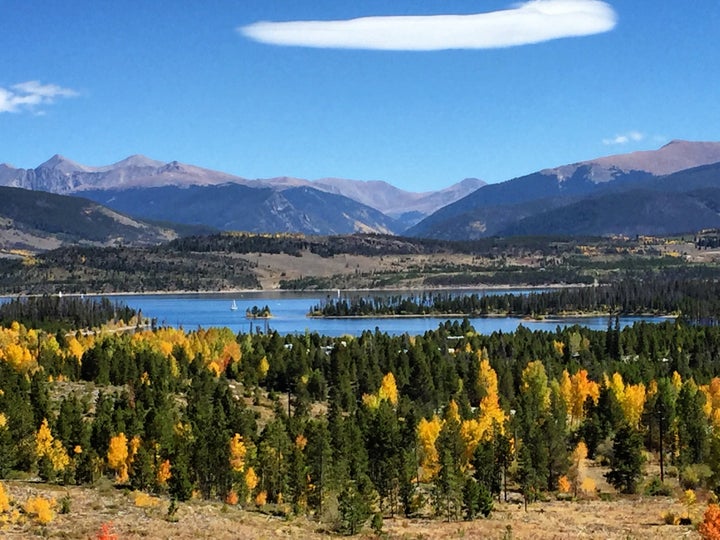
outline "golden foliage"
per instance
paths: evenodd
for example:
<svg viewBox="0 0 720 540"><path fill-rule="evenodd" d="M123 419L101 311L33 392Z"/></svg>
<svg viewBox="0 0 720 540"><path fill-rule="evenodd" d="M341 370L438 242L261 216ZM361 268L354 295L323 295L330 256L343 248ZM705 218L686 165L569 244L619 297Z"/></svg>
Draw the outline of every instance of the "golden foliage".
<svg viewBox="0 0 720 540"><path fill-rule="evenodd" d="M10 508L11 499L8 492L6 490L4 484L0 481L0 513L8 511Z"/></svg>
<svg viewBox="0 0 720 540"><path fill-rule="evenodd" d="M160 499L144 492L138 491L133 492L133 502L136 507L144 508L155 507L160 504Z"/></svg>
<svg viewBox="0 0 720 540"><path fill-rule="evenodd" d="M0 413L0 429L2 429L6 427L7 425L7 418L5 414L4 413Z"/></svg>
<svg viewBox="0 0 720 540"><path fill-rule="evenodd" d="M676 371L674 371L671 379L671 383L673 387L674 387L676 391L679 391L682 386L683 383L681 375Z"/></svg>
<svg viewBox="0 0 720 540"><path fill-rule="evenodd" d="M253 467L248 467L244 476L245 484L249 492L252 492L258 484L259 480L258 476L255 472Z"/></svg>
<svg viewBox="0 0 720 540"><path fill-rule="evenodd" d="M47 499L40 496L29 498L23 507L26 514L35 518L36 521L40 524L45 525L49 523L54 519L55 515L53 510L56 504L55 499Z"/></svg>
<svg viewBox="0 0 720 540"><path fill-rule="evenodd" d="M442 422L438 416L434 415L432 419L428 420L424 418L418 423L417 432L420 448L420 464L422 469L421 480L425 481L433 478L437 473L439 469L439 457L435 444L442 428Z"/></svg>
<svg viewBox="0 0 720 540"><path fill-rule="evenodd" d="M596 483L591 477L587 477L583 479L583 480L580 486L580 490L586 495L592 495L596 490Z"/></svg>
<svg viewBox="0 0 720 540"><path fill-rule="evenodd" d="M699 388L704 394L706 398L704 408L705 413L715 429L720 429L720 378L714 377L709 384L700 386Z"/></svg>
<svg viewBox="0 0 720 540"><path fill-rule="evenodd" d="M580 441L572 452L570 462L570 466L568 470L568 478L574 495L577 496L579 491L587 492L588 490L584 489L585 481L585 468L584 461L587 457L588 452L587 447L584 441ZM594 487L589 491L594 491Z"/></svg>
<svg viewBox="0 0 720 540"><path fill-rule="evenodd" d="M398 399L398 392L395 378L392 372L388 372L383 378L378 393L378 397L382 400L387 400L393 405L397 405Z"/></svg>
<svg viewBox="0 0 720 540"><path fill-rule="evenodd" d="M35 451L36 455L39 459L43 458L47 458L55 472L61 472L69 465L70 459L61 441L54 438L49 427L47 419L43 419L40 427L35 437Z"/></svg>
<svg viewBox="0 0 720 540"><path fill-rule="evenodd" d="M559 478L558 483L558 487L560 492L563 493L570 493L570 492L572 488L570 481L569 481L567 476L564 475Z"/></svg>
<svg viewBox="0 0 720 540"><path fill-rule="evenodd" d="M82 345L75 336L71 336L66 339L67 356L75 359L80 363L85 350Z"/></svg>
<svg viewBox="0 0 720 540"><path fill-rule="evenodd" d="M263 356L260 361L258 368L259 373L261 378L265 378L269 370L270 366L268 360L266 356Z"/></svg>
<svg viewBox="0 0 720 540"><path fill-rule="evenodd" d="M118 435L111 437L109 444L107 455L108 466L116 472L116 479L118 483L125 483L128 479L128 460L129 454L127 437L121 431Z"/></svg>
<svg viewBox="0 0 720 540"><path fill-rule="evenodd" d="M623 412L625 418L632 427L637 427L639 423L643 410L646 398L646 392L645 385L641 383L634 385L625 385L621 375L616 372L609 379L606 375L605 382L606 386L613 392Z"/></svg>
<svg viewBox="0 0 720 540"><path fill-rule="evenodd" d="M469 461L478 445L481 441L490 439L495 435L494 429L499 429L502 433L506 420L506 416L499 403L497 380L497 376L487 359L481 359L479 369L479 386L483 396L481 400L477 418L464 420L461 424L461 435L465 443L465 460Z"/></svg>
<svg viewBox="0 0 720 540"><path fill-rule="evenodd" d="M156 480L158 485L162 487L166 487L168 480L172 477L171 468L171 464L169 459L165 459L158 467L156 474Z"/></svg>
<svg viewBox="0 0 720 540"><path fill-rule="evenodd" d="M257 495L255 499L255 504L260 507L264 506L266 504L267 500L267 493L265 490L261 490Z"/></svg>
<svg viewBox="0 0 720 540"><path fill-rule="evenodd" d="M233 471L242 472L245 467L245 459L247 452L247 448L241 436L236 432L229 442L230 448L229 462Z"/></svg>
<svg viewBox="0 0 720 540"><path fill-rule="evenodd" d="M308 442L307 438L302 434L298 434L295 440L295 445L300 451L304 450Z"/></svg>
<svg viewBox="0 0 720 540"><path fill-rule="evenodd" d="M382 401L387 401L394 406L397 405L398 399L398 393L395 379L393 374L390 372L383 377L380 388L378 390L377 394L363 394L362 399L365 406L371 409L377 409Z"/></svg>
<svg viewBox="0 0 720 540"><path fill-rule="evenodd" d="M596 405L599 398L600 388L597 383L589 379L587 370L581 369L570 377L571 393L571 398L568 404L571 420L571 422L578 423L584 418L584 405L589 396Z"/></svg>

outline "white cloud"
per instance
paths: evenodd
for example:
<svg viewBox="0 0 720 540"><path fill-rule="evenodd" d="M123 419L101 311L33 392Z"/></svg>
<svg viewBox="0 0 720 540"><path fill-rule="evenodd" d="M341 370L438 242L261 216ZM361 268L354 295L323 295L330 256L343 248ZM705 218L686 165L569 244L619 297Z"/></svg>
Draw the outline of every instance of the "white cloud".
<svg viewBox="0 0 720 540"><path fill-rule="evenodd" d="M52 104L58 98L64 98L76 96L78 95L76 91L58 86L54 84L43 84L38 81L26 81L26 82L15 84L8 89L0 87L0 113L11 112L33 111L37 114L43 114L36 109L43 105Z"/></svg>
<svg viewBox="0 0 720 540"><path fill-rule="evenodd" d="M627 144L631 142L640 142L646 138L644 134L640 132L636 131L632 131L625 133L616 135L612 138L607 138L602 141L604 145L622 145Z"/></svg>
<svg viewBox="0 0 720 540"><path fill-rule="evenodd" d="M617 17L611 5L599 0L530 0L506 10L466 15L398 16L368 17L348 20L320 21L261 22L238 28L239 32L251 39L268 44L325 48L394 50L490 49L530 44L561 38L590 35L609 31L615 27Z"/></svg>

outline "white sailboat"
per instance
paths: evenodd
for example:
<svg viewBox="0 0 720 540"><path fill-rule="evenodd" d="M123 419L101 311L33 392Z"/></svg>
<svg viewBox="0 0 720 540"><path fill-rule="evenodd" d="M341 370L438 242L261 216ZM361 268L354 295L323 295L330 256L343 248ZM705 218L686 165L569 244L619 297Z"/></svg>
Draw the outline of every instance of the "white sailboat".
<svg viewBox="0 0 720 540"><path fill-rule="evenodd" d="M235 311L239 308L238 307L236 303L235 300L233 300L230 308L232 312L233 311Z"/></svg>

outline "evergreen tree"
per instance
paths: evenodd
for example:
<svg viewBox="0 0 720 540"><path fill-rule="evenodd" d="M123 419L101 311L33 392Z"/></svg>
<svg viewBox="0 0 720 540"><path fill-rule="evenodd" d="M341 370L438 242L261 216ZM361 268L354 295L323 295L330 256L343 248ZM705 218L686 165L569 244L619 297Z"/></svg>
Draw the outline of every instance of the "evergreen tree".
<svg viewBox="0 0 720 540"><path fill-rule="evenodd" d="M339 528L341 532L351 535L357 534L362 528L369 518L372 512L365 493L358 486L356 482L352 480L348 480L338 497L338 503L340 518Z"/></svg>
<svg viewBox="0 0 720 540"><path fill-rule="evenodd" d="M639 479L642 475L644 460L642 452L643 446L642 439L637 430L625 424L616 433L613 444L613 453L610 463L611 470L605 476L610 484L624 493L635 493Z"/></svg>
<svg viewBox="0 0 720 540"><path fill-rule="evenodd" d="M709 426L706 415L703 410L706 400L705 396L691 378L684 383L679 392L676 404L678 431L678 461L681 466L703 462L708 457Z"/></svg>
<svg viewBox="0 0 720 540"><path fill-rule="evenodd" d="M447 521L458 520L462 506L464 482L464 478L457 461L453 458L451 450L440 446L440 469L433 481L433 504L437 514L444 517Z"/></svg>

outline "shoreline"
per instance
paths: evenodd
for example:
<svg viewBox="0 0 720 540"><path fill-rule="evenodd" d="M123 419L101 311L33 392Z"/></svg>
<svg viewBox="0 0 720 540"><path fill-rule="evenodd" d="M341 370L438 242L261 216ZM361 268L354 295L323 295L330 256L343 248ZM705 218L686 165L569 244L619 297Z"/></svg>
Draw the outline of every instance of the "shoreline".
<svg viewBox="0 0 720 540"><path fill-rule="evenodd" d="M406 287L372 288L292 289L235 289L191 291L187 290L125 291L110 292L106 293L100 292L60 292L62 296L75 297L154 296L175 295L179 296L204 295L261 294L265 293L280 294L321 294L325 295L341 293L400 292L416 292L425 291L429 292L456 291L498 291L559 289L592 287L597 285L581 284L513 285L454 286L450 287ZM5 293L0 293L0 297L6 298L52 296L58 296L59 292L43 294Z"/></svg>
<svg viewBox="0 0 720 540"><path fill-rule="evenodd" d="M459 313L407 314L381 314L359 315L330 316L309 314L305 317L312 319L326 319L330 320L335 319L339 320L346 319L418 319L422 318L433 319L456 319L460 318L477 319L507 318L518 319L530 322L552 322L556 320L559 322L569 319L596 318L615 317L653 317L664 318L669 320L676 319L679 315L669 314L641 313L637 314L596 312L589 313L579 312L577 313L555 314L537 317L533 317L525 315L506 313L473 314Z"/></svg>

